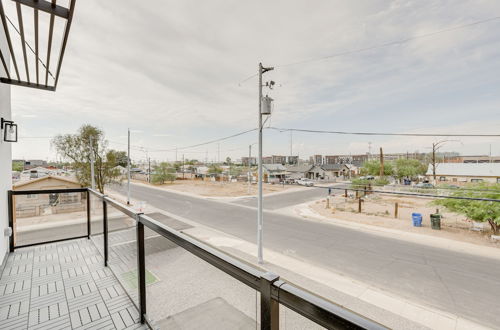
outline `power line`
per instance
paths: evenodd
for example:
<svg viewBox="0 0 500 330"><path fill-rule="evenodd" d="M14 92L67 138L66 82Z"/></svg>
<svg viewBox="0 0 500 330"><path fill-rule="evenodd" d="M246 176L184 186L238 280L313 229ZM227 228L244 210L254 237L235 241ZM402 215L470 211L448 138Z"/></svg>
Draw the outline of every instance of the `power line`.
<svg viewBox="0 0 500 330"><path fill-rule="evenodd" d="M403 136L426 137L500 137L500 134L471 134L459 133L455 134L427 133L397 133L375 132L360 132L338 131L316 130L305 129L287 128L268 127L268 129L277 130L282 132L287 131L301 132L312 133L329 134L350 135L378 136Z"/></svg>
<svg viewBox="0 0 500 330"><path fill-rule="evenodd" d="M359 53L366 52L372 50L389 47L391 46L404 44L414 40L431 37L437 35L454 31L486 23L500 19L500 16L493 17L469 23L448 28L427 33L415 36L389 42L384 43L377 45L350 50L336 53L320 57L316 57L283 64L279 64L274 66L276 68L282 68L302 64L326 60L338 57ZM257 76L257 74L253 74L245 78L238 83L240 85L253 78Z"/></svg>
<svg viewBox="0 0 500 330"><path fill-rule="evenodd" d="M168 151L183 150L193 148L210 144L226 140L243 135L257 130L257 128L255 128L244 131L228 136L221 138L216 139L205 142L200 143L193 145L181 147L170 149L165 149L163 150L159 149L156 151L164 151L162 152Z"/></svg>

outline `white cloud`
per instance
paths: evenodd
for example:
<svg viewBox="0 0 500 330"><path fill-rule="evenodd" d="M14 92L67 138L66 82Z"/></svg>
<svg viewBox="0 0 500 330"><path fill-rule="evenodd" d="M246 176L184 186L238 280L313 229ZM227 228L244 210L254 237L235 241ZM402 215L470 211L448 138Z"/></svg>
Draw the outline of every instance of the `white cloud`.
<svg viewBox="0 0 500 330"><path fill-rule="evenodd" d="M128 126L142 131L140 142L147 146L162 147L191 144L226 135L256 126L257 84L255 77L238 86L238 82L256 71L258 62L277 67L264 78L275 80L280 86L270 93L276 101L272 125L323 129L405 131L453 126L468 131L476 128L469 120L492 123L500 121L497 109L499 105L500 36L497 32L500 21L492 22L402 44L296 66L279 66L288 63L386 43L491 17L500 11L500 3L494 0L390 1L379 0L360 2L330 1L260 1L229 3L225 1L148 1L88 0L78 3L57 93L51 93L13 87L13 110L22 126L35 136L74 132L82 123L92 123L104 129L109 136L123 136ZM341 150L366 148L366 142L342 140L342 146L325 142L324 136L306 137L307 143L299 141L301 154ZM41 152L39 146L17 143L13 155ZM286 141L277 139L265 147L270 153L287 151ZM246 145L255 139L254 135L227 143L227 151ZM240 151L233 151L229 156L238 158ZM408 142L417 145L429 142ZM37 118L29 118L36 112Z"/></svg>

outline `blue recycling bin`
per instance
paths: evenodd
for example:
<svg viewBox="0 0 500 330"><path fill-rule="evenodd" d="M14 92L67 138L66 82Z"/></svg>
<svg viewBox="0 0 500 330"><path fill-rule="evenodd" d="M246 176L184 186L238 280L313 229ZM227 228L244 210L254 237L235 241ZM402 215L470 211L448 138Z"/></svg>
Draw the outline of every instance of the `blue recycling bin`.
<svg viewBox="0 0 500 330"><path fill-rule="evenodd" d="M418 213L412 213L412 216L413 226L417 227L421 227L422 225L422 214Z"/></svg>

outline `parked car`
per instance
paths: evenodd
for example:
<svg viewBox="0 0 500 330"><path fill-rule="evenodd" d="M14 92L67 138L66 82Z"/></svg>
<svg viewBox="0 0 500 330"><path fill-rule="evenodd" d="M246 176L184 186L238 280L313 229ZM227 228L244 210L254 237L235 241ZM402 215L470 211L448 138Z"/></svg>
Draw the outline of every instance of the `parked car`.
<svg viewBox="0 0 500 330"><path fill-rule="evenodd" d="M376 178L373 176L362 176L358 179L365 180L373 180Z"/></svg>
<svg viewBox="0 0 500 330"><path fill-rule="evenodd" d="M434 188L434 185L430 183L419 183L415 185L415 188L426 188L424 189Z"/></svg>
<svg viewBox="0 0 500 330"><path fill-rule="evenodd" d="M311 180L304 178L297 180L297 184L310 187L313 186L314 186L314 182Z"/></svg>

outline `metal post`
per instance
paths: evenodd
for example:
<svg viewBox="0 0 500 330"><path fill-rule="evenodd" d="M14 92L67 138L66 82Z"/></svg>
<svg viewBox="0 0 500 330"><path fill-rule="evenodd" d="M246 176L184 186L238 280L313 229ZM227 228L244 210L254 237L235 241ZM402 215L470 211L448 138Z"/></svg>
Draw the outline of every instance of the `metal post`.
<svg viewBox="0 0 500 330"><path fill-rule="evenodd" d="M360 198L358 200L358 213L361 213L362 211L362 204L363 200L364 199Z"/></svg>
<svg viewBox="0 0 500 330"><path fill-rule="evenodd" d="M14 252L15 247L15 243L14 222L14 204L13 197L14 197L11 190L9 190L8 193L8 206L9 226L12 230L9 241L9 250L10 252Z"/></svg>
<svg viewBox="0 0 500 330"><path fill-rule="evenodd" d="M269 272L262 275L260 279L261 308L261 330L279 330L279 302L278 302L271 298L271 292L273 283L279 280L279 276L275 274Z"/></svg>
<svg viewBox="0 0 500 330"><path fill-rule="evenodd" d="M130 173L131 169L130 151L130 129L128 129L128 142L127 161L127 205L130 205L130 178L131 174Z"/></svg>
<svg viewBox="0 0 500 330"><path fill-rule="evenodd" d="M345 191L344 197L347 198L348 196L348 191L346 188Z"/></svg>
<svg viewBox="0 0 500 330"><path fill-rule="evenodd" d="M139 300L140 316L141 323L145 324L146 304L146 284L145 261L145 248L144 227L143 223L137 221L137 231L136 229L137 237L137 251L138 273L138 288Z"/></svg>
<svg viewBox="0 0 500 330"><path fill-rule="evenodd" d="M89 190L86 191L87 203L87 235L88 239L90 239L91 233L91 210L90 195L91 197Z"/></svg>
<svg viewBox="0 0 500 330"><path fill-rule="evenodd" d="M262 264L263 262L262 234L263 220L263 195L263 187L262 178L263 174L262 161L262 114L261 110L262 106L262 78L263 68L262 63L259 63L258 74L259 74L258 87L259 106L258 113L258 216L257 233L258 255L258 262Z"/></svg>
<svg viewBox="0 0 500 330"><path fill-rule="evenodd" d="M89 139L90 141L90 151L91 169L91 185L92 189L95 189L95 168L94 170L95 164L93 146L93 139L91 135Z"/></svg>
<svg viewBox="0 0 500 330"><path fill-rule="evenodd" d="M107 203L104 199L104 196L103 199L103 229L104 249L104 264L107 268L108 264L108 226L107 207Z"/></svg>
<svg viewBox="0 0 500 330"><path fill-rule="evenodd" d="M398 202L395 203L395 208L394 217L397 218L398 218Z"/></svg>
<svg viewBox="0 0 500 330"><path fill-rule="evenodd" d="M264 68L261 63L259 63L258 72L259 79L258 84L259 105L258 114L258 144L259 148L258 153L258 218L257 233L258 255L258 261L261 265L263 262L263 248L262 244L263 238L263 171L262 160L263 152L262 131L263 127L262 122L262 77L263 73L270 71L274 69L273 67ZM272 81L270 86L275 83Z"/></svg>

